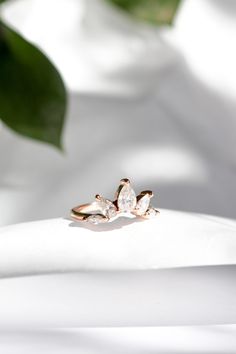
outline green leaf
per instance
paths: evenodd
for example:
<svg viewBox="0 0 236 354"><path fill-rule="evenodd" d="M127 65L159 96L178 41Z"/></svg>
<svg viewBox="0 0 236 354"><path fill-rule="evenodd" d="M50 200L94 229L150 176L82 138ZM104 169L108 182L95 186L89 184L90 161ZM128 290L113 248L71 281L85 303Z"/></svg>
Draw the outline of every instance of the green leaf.
<svg viewBox="0 0 236 354"><path fill-rule="evenodd" d="M107 0L120 8L139 20L145 21L157 25L170 25L172 24L181 0Z"/></svg>
<svg viewBox="0 0 236 354"><path fill-rule="evenodd" d="M21 36L0 21L0 119L9 127L15 131L25 136L55 145L57 147L61 148L61 137L66 105L66 94L63 82L58 72L46 56L41 51L21 37Z"/></svg>

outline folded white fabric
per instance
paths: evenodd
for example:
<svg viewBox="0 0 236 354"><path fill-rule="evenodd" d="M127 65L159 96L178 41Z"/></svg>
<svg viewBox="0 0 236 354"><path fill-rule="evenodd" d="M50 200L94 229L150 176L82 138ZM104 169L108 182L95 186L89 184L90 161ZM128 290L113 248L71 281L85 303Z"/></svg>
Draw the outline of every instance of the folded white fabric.
<svg viewBox="0 0 236 354"><path fill-rule="evenodd" d="M174 354L186 353L191 354L235 354L236 350L236 325L217 325L219 326L173 327L165 327L113 328L89 328L48 330L42 329L38 331L0 332L0 352L6 354L64 354L109 354L113 353L118 354L144 354L151 353Z"/></svg>
<svg viewBox="0 0 236 354"><path fill-rule="evenodd" d="M236 222L216 217L163 210L156 219L141 221L136 219L120 218L112 223L95 226L74 223L68 219L57 219L21 224L0 229L0 273L2 278L0 282L0 327L16 326L65 327L92 326L126 326L220 324L236 322L236 308L235 304L236 292L235 278L236 274Z"/></svg>
<svg viewBox="0 0 236 354"><path fill-rule="evenodd" d="M33 222L4 227L0 231L0 276L3 277L71 271L126 270L148 270L165 268L214 265L236 264L236 221L211 216L165 210L161 210L160 215L153 219L147 220L130 219L122 217L111 223L91 226L87 223L77 223L65 218Z"/></svg>

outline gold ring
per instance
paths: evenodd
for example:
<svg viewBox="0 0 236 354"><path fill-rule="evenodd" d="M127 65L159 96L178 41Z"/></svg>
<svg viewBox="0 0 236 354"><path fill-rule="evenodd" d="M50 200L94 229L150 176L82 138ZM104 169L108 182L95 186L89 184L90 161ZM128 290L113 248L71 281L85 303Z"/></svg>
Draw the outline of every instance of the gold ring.
<svg viewBox="0 0 236 354"><path fill-rule="evenodd" d="M138 217L147 218L156 216L159 212L156 208L152 207L150 203L151 199L153 196L153 192L149 190L142 191L137 197L131 186L130 180L126 178L120 180L120 184L116 192L114 201L105 198L98 194L95 197L95 201L91 203L84 204L74 207L71 211L71 216L74 220L78 221L82 221L89 222L93 224L97 224L111 221L113 220L122 213L129 213L134 215Z"/></svg>

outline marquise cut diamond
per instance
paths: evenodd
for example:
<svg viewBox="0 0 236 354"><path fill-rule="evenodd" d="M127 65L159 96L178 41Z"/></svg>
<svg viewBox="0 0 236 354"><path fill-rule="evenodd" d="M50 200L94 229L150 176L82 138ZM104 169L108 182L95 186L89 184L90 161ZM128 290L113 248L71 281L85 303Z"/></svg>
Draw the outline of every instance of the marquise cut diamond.
<svg viewBox="0 0 236 354"><path fill-rule="evenodd" d="M104 222L104 217L102 215L96 214L92 214L94 215L89 215L91 216L87 217L87 221L90 223L94 224L98 224L102 222Z"/></svg>
<svg viewBox="0 0 236 354"><path fill-rule="evenodd" d="M146 194L142 197L141 197L137 203L136 209L138 214L140 215L144 215L148 208L150 203L150 195Z"/></svg>
<svg viewBox="0 0 236 354"><path fill-rule="evenodd" d="M158 213L158 210L152 207L148 208L148 209L145 214L147 214L145 215L151 218L155 217Z"/></svg>

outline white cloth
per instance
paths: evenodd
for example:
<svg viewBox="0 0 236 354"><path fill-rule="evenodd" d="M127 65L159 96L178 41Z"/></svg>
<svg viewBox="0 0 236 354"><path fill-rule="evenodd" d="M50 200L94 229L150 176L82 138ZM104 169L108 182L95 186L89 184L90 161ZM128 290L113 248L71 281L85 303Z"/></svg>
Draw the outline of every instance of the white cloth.
<svg viewBox="0 0 236 354"><path fill-rule="evenodd" d="M118 219L112 223L90 227L75 223L67 219L60 219L41 221L2 228L0 232L0 267L2 279L0 281L0 327L5 328L19 327L34 328L48 328L110 326L202 325L231 324L236 323L236 308L235 304L236 292L236 222L220 218L162 210L160 216L152 220L138 221L134 219Z"/></svg>
<svg viewBox="0 0 236 354"><path fill-rule="evenodd" d="M74 222L68 219L55 219L9 226L0 229L0 277L20 276L69 271L88 271L149 270L167 268L187 267L236 264L236 222L226 219L209 216L165 210L161 210L161 214L156 218L144 221L134 218L121 217L111 223L94 226Z"/></svg>
<svg viewBox="0 0 236 354"><path fill-rule="evenodd" d="M154 353L177 354L181 353L196 354L204 354L208 353L221 354L235 354L236 342L236 325L223 325L219 326L178 327L122 328L108 328L49 330L43 330L27 332L22 331L18 332L0 332L0 348L2 353L7 354L43 354L74 354L141 354Z"/></svg>

